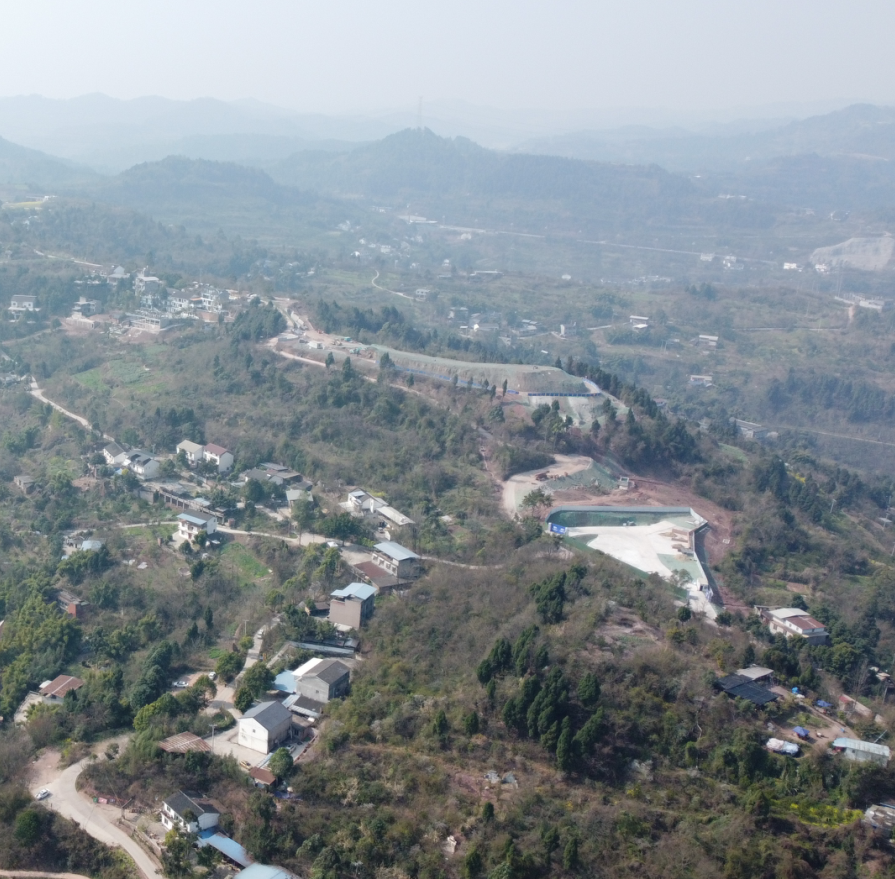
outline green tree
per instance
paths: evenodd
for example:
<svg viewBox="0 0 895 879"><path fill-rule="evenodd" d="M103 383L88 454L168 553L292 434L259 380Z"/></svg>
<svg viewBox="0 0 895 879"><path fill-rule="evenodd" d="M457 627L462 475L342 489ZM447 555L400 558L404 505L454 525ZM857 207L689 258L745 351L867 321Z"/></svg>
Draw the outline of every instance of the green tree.
<svg viewBox="0 0 895 879"><path fill-rule="evenodd" d="M296 526L298 532L299 540L305 532L309 530L315 519L315 514L313 501L307 496L294 503L292 510L292 519Z"/></svg>
<svg viewBox="0 0 895 879"><path fill-rule="evenodd" d="M558 768L563 772L568 772L571 770L573 761L572 740L570 721L568 716L563 719L561 730L556 749L556 759Z"/></svg>
<svg viewBox="0 0 895 879"><path fill-rule="evenodd" d="M334 365L335 360L333 355L331 351L326 354L327 355L325 359L325 366L328 370L328 368Z"/></svg>
<svg viewBox="0 0 895 879"><path fill-rule="evenodd" d="M579 856L578 841L576 837L572 836L567 842L563 852L563 868L567 871L571 871L576 870L579 865Z"/></svg>
<svg viewBox="0 0 895 879"><path fill-rule="evenodd" d="M582 705L588 708L593 707L599 699L601 690L599 682L596 676L590 672L586 672L579 682L577 689L578 697Z"/></svg>
<svg viewBox="0 0 895 879"><path fill-rule="evenodd" d="M268 761L267 767L274 776L281 781L287 778L291 774L294 763L293 759L288 749L281 747L275 751Z"/></svg>
<svg viewBox="0 0 895 879"><path fill-rule="evenodd" d="M484 862L481 854L479 850L476 846L472 846L468 851L463 862L462 873L463 879L476 879L481 873L484 867Z"/></svg>
<svg viewBox="0 0 895 879"><path fill-rule="evenodd" d="M42 837L42 823L41 816L35 809L27 809L16 815L14 834L16 840L26 848L30 848L36 844Z"/></svg>
<svg viewBox="0 0 895 879"><path fill-rule="evenodd" d="M166 833L162 858L162 865L165 875L174 879L179 879L192 875L189 858L192 847L190 838L182 834L176 829L171 829Z"/></svg>
<svg viewBox="0 0 895 879"><path fill-rule="evenodd" d="M255 701L255 697L251 689L243 685L238 688L234 696L233 701L234 707L243 713L249 709Z"/></svg>

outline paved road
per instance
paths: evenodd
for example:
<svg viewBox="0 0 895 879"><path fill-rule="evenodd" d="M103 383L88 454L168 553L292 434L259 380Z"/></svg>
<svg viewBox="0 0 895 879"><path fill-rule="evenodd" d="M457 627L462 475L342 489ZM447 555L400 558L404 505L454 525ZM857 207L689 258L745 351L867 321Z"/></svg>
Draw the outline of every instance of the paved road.
<svg viewBox="0 0 895 879"><path fill-rule="evenodd" d="M76 781L84 767L91 761L89 757L67 768L51 770L50 777L46 775L34 786L33 794L41 786L50 791L51 796L42 801L43 805L80 825L87 833L100 842L124 850L135 862L144 879L154 879L161 874L160 868L153 858L126 832L115 823L118 809L106 810L80 794L76 788Z"/></svg>

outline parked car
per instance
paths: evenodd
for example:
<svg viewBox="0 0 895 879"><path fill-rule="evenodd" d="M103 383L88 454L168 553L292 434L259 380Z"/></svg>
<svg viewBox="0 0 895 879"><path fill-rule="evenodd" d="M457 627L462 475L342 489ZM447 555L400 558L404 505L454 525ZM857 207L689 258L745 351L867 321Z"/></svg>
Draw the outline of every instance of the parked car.
<svg viewBox="0 0 895 879"><path fill-rule="evenodd" d="M50 796L49 790L45 788L41 788L37 793L35 797L38 801L43 800Z"/></svg>
<svg viewBox="0 0 895 879"><path fill-rule="evenodd" d="M212 682L216 681L217 676L216 672L213 671L208 673L208 677Z"/></svg>
<svg viewBox="0 0 895 879"><path fill-rule="evenodd" d="M188 681L184 679L181 679L174 682L172 686L177 689L187 688L189 685Z"/></svg>

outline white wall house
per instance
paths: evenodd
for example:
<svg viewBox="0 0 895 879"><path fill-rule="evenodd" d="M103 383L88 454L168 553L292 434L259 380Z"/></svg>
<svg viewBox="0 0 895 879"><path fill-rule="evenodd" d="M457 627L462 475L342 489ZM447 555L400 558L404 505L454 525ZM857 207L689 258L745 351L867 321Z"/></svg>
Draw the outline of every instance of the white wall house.
<svg viewBox="0 0 895 879"><path fill-rule="evenodd" d="M192 541L202 532L210 535L216 531L217 525L217 520L215 516L195 511L182 513L177 517L178 521L178 536L184 539Z"/></svg>
<svg viewBox="0 0 895 879"><path fill-rule="evenodd" d="M118 466L124 463L128 457L128 452L121 446L118 443L112 442L103 449L103 454L108 466Z"/></svg>
<svg viewBox="0 0 895 879"><path fill-rule="evenodd" d="M161 822L168 830L176 828L191 833L197 833L201 830L212 829L218 825L220 814L213 805L196 794L180 791L164 800L160 814Z"/></svg>
<svg viewBox="0 0 895 879"><path fill-rule="evenodd" d="M226 449L216 444L207 444L204 448L203 457L205 461L214 463L217 467L219 472L225 472L232 468L234 461L234 457L232 453Z"/></svg>
<svg viewBox="0 0 895 879"><path fill-rule="evenodd" d="M184 452L189 463L194 464L198 463L203 460L204 450L204 446L200 444L192 442L188 440L183 440L177 445L176 449L177 453Z"/></svg>
<svg viewBox="0 0 895 879"><path fill-rule="evenodd" d="M126 460L123 465L136 475L145 479L151 479L158 475L160 468L160 464L158 460L147 454L138 450L134 450L128 455Z"/></svg>
<svg viewBox="0 0 895 879"><path fill-rule="evenodd" d="M269 701L260 703L245 712L238 722L238 744L249 749L265 754L269 753L290 737L292 728L292 714L280 702Z"/></svg>
<svg viewBox="0 0 895 879"><path fill-rule="evenodd" d="M36 305L36 297L27 295L16 294L12 296L11 302L9 310L15 312L33 312L39 310Z"/></svg>

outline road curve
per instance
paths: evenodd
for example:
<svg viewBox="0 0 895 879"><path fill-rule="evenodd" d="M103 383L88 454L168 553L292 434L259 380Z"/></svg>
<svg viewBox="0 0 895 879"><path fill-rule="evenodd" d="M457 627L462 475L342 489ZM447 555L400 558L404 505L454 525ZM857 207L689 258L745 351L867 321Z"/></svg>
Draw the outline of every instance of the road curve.
<svg viewBox="0 0 895 879"><path fill-rule="evenodd" d="M83 797L76 789L77 778L92 758L88 757L65 769L52 780L43 785L50 793L50 797L42 801L44 806L73 821L99 842L122 849L132 858L144 879L153 879L162 875L158 864L132 837L110 819L104 810L97 808L97 804ZM21 875L15 872L7 875ZM34 875L54 875L43 873Z"/></svg>
<svg viewBox="0 0 895 879"><path fill-rule="evenodd" d="M70 411L58 404L46 398L35 380L32 379L30 391L30 394L40 401L49 405L54 409L69 418L79 423L89 431L93 430L86 418ZM111 441L115 441L113 437L103 433L103 438Z"/></svg>

